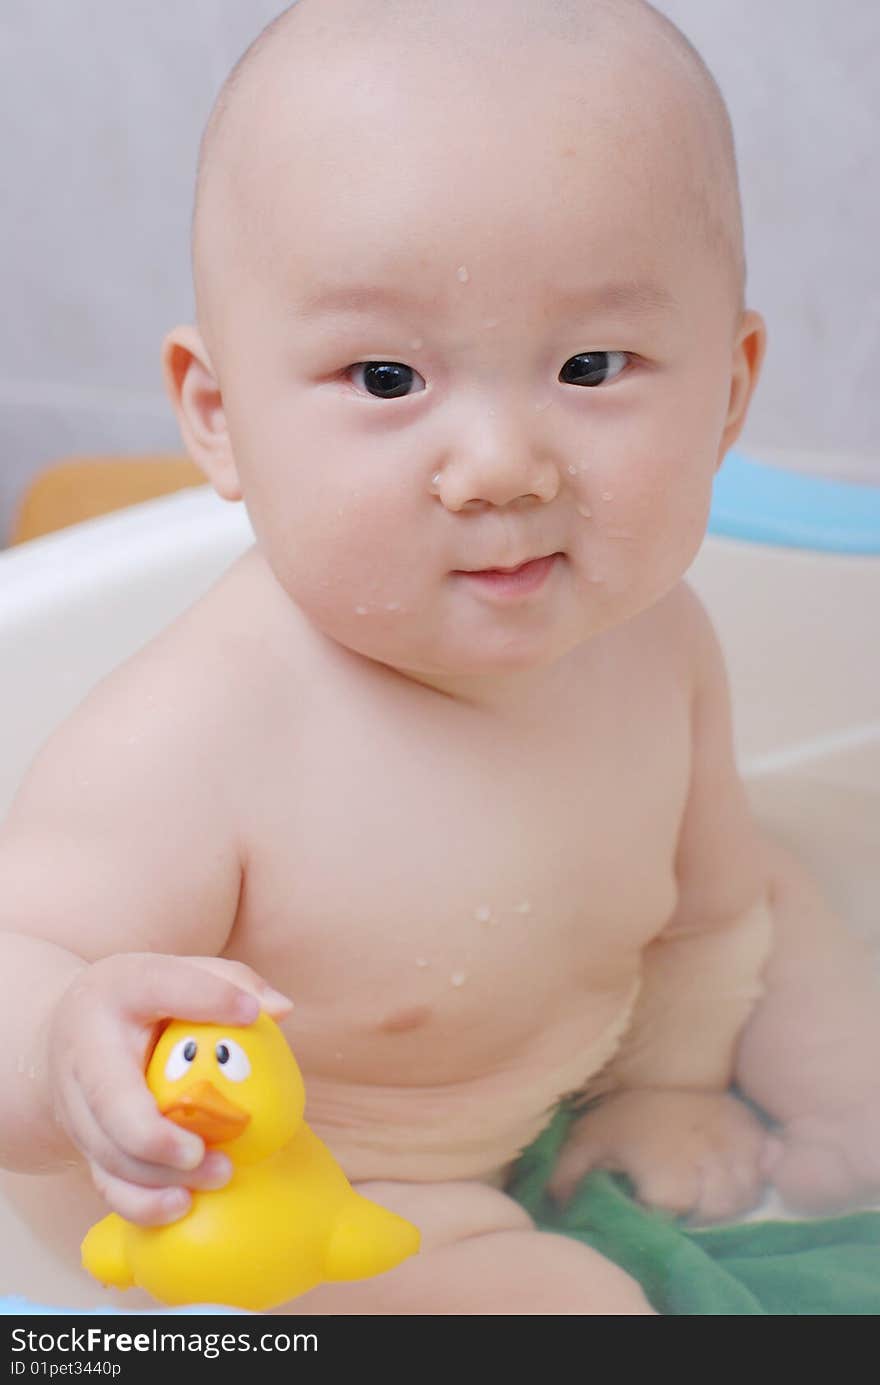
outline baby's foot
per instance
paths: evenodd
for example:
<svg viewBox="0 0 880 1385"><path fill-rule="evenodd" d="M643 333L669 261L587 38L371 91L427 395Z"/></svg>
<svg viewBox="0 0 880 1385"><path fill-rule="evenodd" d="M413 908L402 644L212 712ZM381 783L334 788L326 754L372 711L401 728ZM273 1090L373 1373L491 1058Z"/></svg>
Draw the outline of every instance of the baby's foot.
<svg viewBox="0 0 880 1385"><path fill-rule="evenodd" d="M586 1112L572 1128L547 1189L557 1201L566 1202L589 1169L603 1167L626 1174L635 1186L637 1196L645 1204L701 1222L720 1221L738 1216L757 1205L764 1184L762 1162L767 1159L768 1133L742 1103L725 1093L646 1089L614 1093Z"/></svg>
<svg viewBox="0 0 880 1385"><path fill-rule="evenodd" d="M812 1214L838 1212L876 1203L880 1197L880 1085L876 1085L856 1101L821 1113L791 1120L784 1126L764 1156L764 1172L775 1185L787 1207L793 1211Z"/></svg>

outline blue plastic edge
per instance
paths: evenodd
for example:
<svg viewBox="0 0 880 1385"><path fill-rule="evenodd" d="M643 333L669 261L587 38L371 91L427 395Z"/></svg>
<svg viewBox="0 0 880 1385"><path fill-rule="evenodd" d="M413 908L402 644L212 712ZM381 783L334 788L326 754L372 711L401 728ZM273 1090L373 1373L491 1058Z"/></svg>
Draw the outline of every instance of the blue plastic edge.
<svg viewBox="0 0 880 1385"><path fill-rule="evenodd" d="M877 486L832 480L772 466L731 450L716 475L708 530L711 534L760 544L857 555L880 555L880 468Z"/></svg>
<svg viewBox="0 0 880 1385"><path fill-rule="evenodd" d="M71 1316L110 1315L130 1316L124 1309L113 1306L100 1306L92 1308L74 1308L40 1304L19 1296L0 1297L0 1316L37 1315L58 1315ZM193 1315L241 1315L238 1310L225 1307L221 1305L201 1304L188 1307L172 1309L138 1310L138 1316L168 1315L180 1316Z"/></svg>

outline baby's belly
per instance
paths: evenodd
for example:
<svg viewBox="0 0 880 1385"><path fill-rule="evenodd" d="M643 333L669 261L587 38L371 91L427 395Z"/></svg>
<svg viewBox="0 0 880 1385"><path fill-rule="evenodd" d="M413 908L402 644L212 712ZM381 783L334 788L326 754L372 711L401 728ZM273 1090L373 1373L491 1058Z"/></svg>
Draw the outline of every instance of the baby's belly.
<svg viewBox="0 0 880 1385"><path fill-rule="evenodd" d="M585 1039L583 1023L564 1023L538 1039L527 1054L511 1058L509 1064L466 1080L440 1084L383 1086L346 1081L304 1071L307 1094L306 1117L311 1127L328 1145L351 1180L392 1179L421 1182L472 1179L495 1182L546 1126L561 1098L577 1091L611 1059L626 1031L638 991L638 980L619 1001L609 1022Z"/></svg>

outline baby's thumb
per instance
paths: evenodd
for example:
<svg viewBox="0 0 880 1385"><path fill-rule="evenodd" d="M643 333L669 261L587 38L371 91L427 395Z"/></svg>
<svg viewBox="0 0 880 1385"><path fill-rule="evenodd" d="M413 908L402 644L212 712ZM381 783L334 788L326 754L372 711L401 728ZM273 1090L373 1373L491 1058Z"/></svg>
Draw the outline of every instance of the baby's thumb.
<svg viewBox="0 0 880 1385"><path fill-rule="evenodd" d="M244 992L257 1001L259 1007L275 1019L288 1014L293 1007L293 1000L271 986L256 972L244 963L222 958L182 958L217 977L222 982L231 984L240 994ZM185 1018L196 1019L195 1015L187 1014ZM227 1018L218 1015L216 1019ZM253 1016L255 1020L257 1011Z"/></svg>
<svg viewBox="0 0 880 1385"><path fill-rule="evenodd" d="M292 1003L272 990L249 967L221 959L144 954L129 954L114 972L114 984L125 1009L142 1023L151 1024L168 1018L243 1026L254 1023L262 1007L277 1014L289 1009Z"/></svg>

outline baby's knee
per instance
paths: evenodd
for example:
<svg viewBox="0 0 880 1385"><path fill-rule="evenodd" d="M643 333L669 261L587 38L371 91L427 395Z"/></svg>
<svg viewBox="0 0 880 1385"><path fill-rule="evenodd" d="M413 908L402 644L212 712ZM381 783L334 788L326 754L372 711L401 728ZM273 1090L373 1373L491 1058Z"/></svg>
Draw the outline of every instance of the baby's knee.
<svg viewBox="0 0 880 1385"><path fill-rule="evenodd" d="M650 1315L654 1313L637 1283L617 1266L571 1237L538 1231L529 1215L504 1192L478 1183L414 1184L375 1181L357 1184L357 1192L415 1223L423 1234L420 1253L372 1280L321 1285L284 1310L304 1314L383 1315L437 1314L540 1315Z"/></svg>
<svg viewBox="0 0 880 1385"><path fill-rule="evenodd" d="M531 1217L510 1196L492 1187L474 1182L424 1185L382 1182L357 1185L359 1192L414 1222L422 1233L421 1254L375 1284L374 1289L388 1291L398 1306L380 1311L550 1315L655 1315L639 1284L625 1271L593 1249L568 1235L538 1231Z"/></svg>

